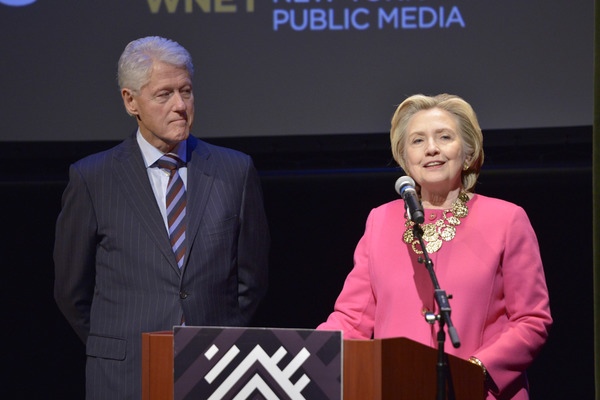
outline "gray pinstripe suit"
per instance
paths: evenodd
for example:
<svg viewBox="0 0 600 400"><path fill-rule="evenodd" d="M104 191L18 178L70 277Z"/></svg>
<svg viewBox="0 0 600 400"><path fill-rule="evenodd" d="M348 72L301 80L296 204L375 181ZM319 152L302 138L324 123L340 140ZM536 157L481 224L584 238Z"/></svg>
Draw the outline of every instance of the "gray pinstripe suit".
<svg viewBox="0 0 600 400"><path fill-rule="evenodd" d="M86 378L87 399L139 399L141 391L141 332L171 330L185 316L186 325L246 326L266 290L269 237L259 180L250 158L242 153L208 144L190 136L188 140L187 216L187 251L182 271L177 267L162 217L155 199L135 136L131 136L113 149L84 158L70 167L70 182L64 192L62 210L57 221L54 255L55 267L55 298L59 307L86 346L87 355Z"/></svg>

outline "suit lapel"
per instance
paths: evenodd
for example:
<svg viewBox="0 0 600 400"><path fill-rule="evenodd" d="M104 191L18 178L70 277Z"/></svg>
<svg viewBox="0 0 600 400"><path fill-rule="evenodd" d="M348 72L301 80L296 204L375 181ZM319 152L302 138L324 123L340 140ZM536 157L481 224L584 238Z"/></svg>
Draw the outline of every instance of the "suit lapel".
<svg viewBox="0 0 600 400"><path fill-rule="evenodd" d="M187 188L187 209L186 213L188 217L186 231L187 243L187 247L184 265L184 269L189 259L189 255L199 229L210 194L214 178L214 165L210 161L210 153L206 145L191 135L187 144L188 158L187 169L188 167Z"/></svg>
<svg viewBox="0 0 600 400"><path fill-rule="evenodd" d="M120 183L123 192L129 201L131 207L144 228L168 261L171 266L178 274L181 272L178 268L174 254L171 248L170 243L163 219L155 199L155 196L151 186L149 180L142 156L134 135L124 141L122 145L115 154L116 163L113 172Z"/></svg>

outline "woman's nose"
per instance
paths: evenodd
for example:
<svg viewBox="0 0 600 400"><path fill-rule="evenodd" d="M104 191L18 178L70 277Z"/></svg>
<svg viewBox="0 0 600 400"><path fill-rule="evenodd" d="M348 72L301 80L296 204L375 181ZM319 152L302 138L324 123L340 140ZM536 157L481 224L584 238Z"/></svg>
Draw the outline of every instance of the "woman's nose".
<svg viewBox="0 0 600 400"><path fill-rule="evenodd" d="M436 154L439 152L439 148L437 143L436 142L433 138L431 138L427 140L426 153L429 154Z"/></svg>

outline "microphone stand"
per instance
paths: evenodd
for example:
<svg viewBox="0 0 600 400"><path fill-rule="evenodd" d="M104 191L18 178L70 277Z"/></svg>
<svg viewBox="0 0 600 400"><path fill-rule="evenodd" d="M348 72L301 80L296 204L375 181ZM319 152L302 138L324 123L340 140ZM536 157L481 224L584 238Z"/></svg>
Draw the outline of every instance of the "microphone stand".
<svg viewBox="0 0 600 400"><path fill-rule="evenodd" d="M433 268L433 264L426 250L423 239L423 231L420 225L415 222L413 229L414 236L418 239L424 256L418 259L419 263L425 264L431 278L434 288L434 295L440 311L439 316L432 313L426 313L425 318L428 323L433 324L437 320L439 324L439 329L437 334L438 348L438 360L436 365L437 391L436 400L446 400L446 383L448 380L448 367L446 357L444 350L445 342L445 337L444 326L448 325L448 333L453 346L456 348L460 347L460 341L456 330L452 323L450 316L451 310L448 299L452 296L447 296L445 291L440 288L435 272Z"/></svg>

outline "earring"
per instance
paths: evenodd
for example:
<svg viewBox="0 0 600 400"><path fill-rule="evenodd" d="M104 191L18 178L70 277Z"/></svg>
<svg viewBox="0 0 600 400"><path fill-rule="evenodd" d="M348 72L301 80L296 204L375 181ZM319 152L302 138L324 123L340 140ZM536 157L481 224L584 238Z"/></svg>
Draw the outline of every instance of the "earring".
<svg viewBox="0 0 600 400"><path fill-rule="evenodd" d="M463 171L467 171L469 168L469 166L466 162L463 167Z"/></svg>

